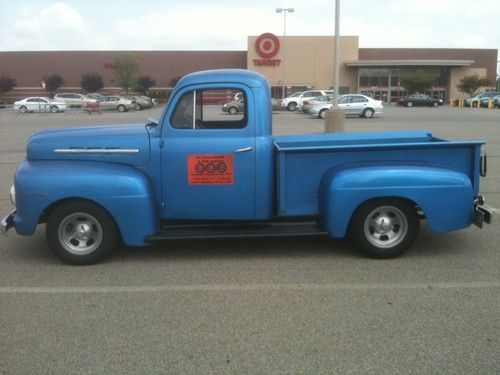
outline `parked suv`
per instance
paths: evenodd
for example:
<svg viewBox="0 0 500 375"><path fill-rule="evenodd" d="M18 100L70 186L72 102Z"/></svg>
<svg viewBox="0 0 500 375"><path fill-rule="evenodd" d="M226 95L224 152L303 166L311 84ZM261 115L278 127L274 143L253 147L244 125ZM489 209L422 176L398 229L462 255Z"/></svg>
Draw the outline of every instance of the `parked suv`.
<svg viewBox="0 0 500 375"><path fill-rule="evenodd" d="M71 108L83 108L92 103L97 103L97 100L90 98L85 95L76 93L59 93L54 96L54 100L63 102L67 104Z"/></svg>
<svg viewBox="0 0 500 375"><path fill-rule="evenodd" d="M312 90L308 91L305 91L298 94L296 93L286 98L281 101L281 107L286 108L290 111L294 111L297 109L301 109L303 104L304 100L325 95L332 95L334 91L330 90Z"/></svg>
<svg viewBox="0 0 500 375"><path fill-rule="evenodd" d="M478 103L478 101L482 101L484 99L488 100L489 99L494 97L500 95L500 92L482 92L484 93L480 93L476 94L470 98L466 99L465 100L465 106L469 108L472 104L472 107L477 107Z"/></svg>

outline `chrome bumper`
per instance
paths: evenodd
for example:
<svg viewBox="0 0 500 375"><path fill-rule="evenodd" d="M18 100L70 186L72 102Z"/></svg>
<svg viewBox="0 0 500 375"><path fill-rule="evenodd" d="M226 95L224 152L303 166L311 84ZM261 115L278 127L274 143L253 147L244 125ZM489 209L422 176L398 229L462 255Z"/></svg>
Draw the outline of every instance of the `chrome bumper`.
<svg viewBox="0 0 500 375"><path fill-rule="evenodd" d="M14 221L13 221L16 210L13 210L7 215L2 218L0 222L0 233L5 236L7 235L7 231L14 226Z"/></svg>

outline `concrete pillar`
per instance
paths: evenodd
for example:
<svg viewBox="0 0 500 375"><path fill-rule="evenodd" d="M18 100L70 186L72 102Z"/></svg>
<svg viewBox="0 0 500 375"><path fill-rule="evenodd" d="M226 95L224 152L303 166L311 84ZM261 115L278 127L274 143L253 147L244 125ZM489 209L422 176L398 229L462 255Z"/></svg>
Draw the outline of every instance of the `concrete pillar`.
<svg viewBox="0 0 500 375"><path fill-rule="evenodd" d="M345 112L338 108L334 108L326 112L325 123L325 133L341 133L345 131Z"/></svg>

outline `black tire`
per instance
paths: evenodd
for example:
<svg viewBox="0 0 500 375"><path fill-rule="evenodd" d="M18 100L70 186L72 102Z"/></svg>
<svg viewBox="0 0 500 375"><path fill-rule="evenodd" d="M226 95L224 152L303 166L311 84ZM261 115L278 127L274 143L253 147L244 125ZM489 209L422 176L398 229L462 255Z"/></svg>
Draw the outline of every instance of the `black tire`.
<svg viewBox="0 0 500 375"><path fill-rule="evenodd" d="M232 115L238 114L236 113L238 112L236 107L230 107L228 112Z"/></svg>
<svg viewBox="0 0 500 375"><path fill-rule="evenodd" d="M82 200L74 200L62 203L54 208L50 214L48 220L46 227L46 234L47 240L52 251L59 259L66 263L76 265L87 265L97 263L110 253L118 244L119 236L116 225L112 217L106 210L94 203Z"/></svg>
<svg viewBox="0 0 500 375"><path fill-rule="evenodd" d="M28 112L27 107L23 106L21 106L19 110L21 114L22 113L24 114Z"/></svg>
<svg viewBox="0 0 500 375"><path fill-rule="evenodd" d="M413 102L409 101L410 102L407 102L406 106L409 107L413 107Z"/></svg>
<svg viewBox="0 0 500 375"><path fill-rule="evenodd" d="M438 107L439 103L436 101L435 100L432 104L433 107Z"/></svg>
<svg viewBox="0 0 500 375"><path fill-rule="evenodd" d="M363 117L367 118L371 118L373 117L375 112L374 110L370 108L366 108L363 112Z"/></svg>
<svg viewBox="0 0 500 375"><path fill-rule="evenodd" d="M292 112L296 110L297 106L297 103L295 102L290 102L287 106L287 110Z"/></svg>
<svg viewBox="0 0 500 375"><path fill-rule="evenodd" d="M119 105L118 104L117 109L119 112L124 112L126 111L126 107L123 105Z"/></svg>
<svg viewBox="0 0 500 375"><path fill-rule="evenodd" d="M319 118L324 119L325 119L326 115L327 109L324 109L320 110L320 111L318 115Z"/></svg>
<svg viewBox="0 0 500 375"><path fill-rule="evenodd" d="M352 217L350 222L348 235L352 241L363 253L372 258L385 259L397 257L408 249L414 241L418 233L419 225L419 220L417 212L414 206L404 199L394 198L383 198L381 199L376 199L363 203L356 211Z"/></svg>
<svg viewBox="0 0 500 375"><path fill-rule="evenodd" d="M53 113L57 113L59 110L59 108L55 105L54 105L50 107L50 112Z"/></svg>

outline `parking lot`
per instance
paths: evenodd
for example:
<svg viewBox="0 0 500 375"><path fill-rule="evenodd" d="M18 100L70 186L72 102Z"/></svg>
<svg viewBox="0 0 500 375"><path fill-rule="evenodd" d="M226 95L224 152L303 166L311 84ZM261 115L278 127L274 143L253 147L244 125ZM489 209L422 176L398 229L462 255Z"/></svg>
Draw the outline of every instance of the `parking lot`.
<svg viewBox="0 0 500 375"><path fill-rule="evenodd" d="M94 266L76 267L65 265L52 255L45 240L43 225L30 237L21 237L11 230L7 238L0 238L0 373L11 374L123 373L184 374L217 373L382 373L428 373L491 374L500 372L500 264L499 249L500 219L491 225L445 234L432 233L423 222L415 245L402 257L390 260L375 260L362 257L345 241L326 238L183 241L158 244L149 248L120 248L103 263ZM486 139L488 154L488 176L481 181L481 190L490 206L500 207L500 109L440 108L406 108L385 106L383 118L346 118L346 131L429 129L436 136L449 139ZM25 157L24 146L32 131L54 127L72 127L80 125L137 123L161 116L162 107L149 110L95 114L78 113L16 114L8 110L0 110L0 214L10 211L9 190L17 165ZM324 121L296 112L276 111L273 116L275 134L319 133L323 131Z"/></svg>

